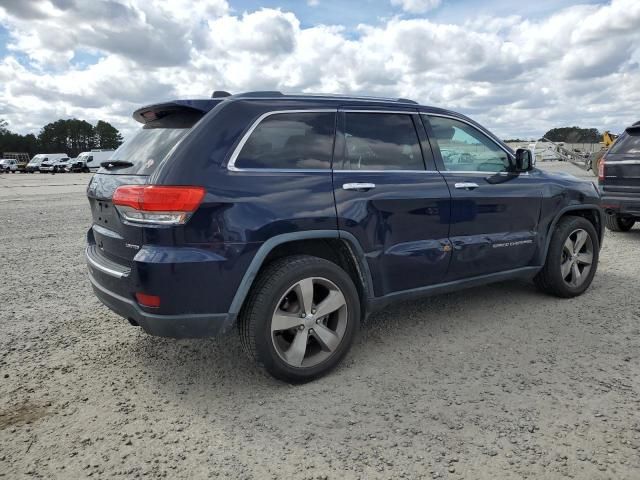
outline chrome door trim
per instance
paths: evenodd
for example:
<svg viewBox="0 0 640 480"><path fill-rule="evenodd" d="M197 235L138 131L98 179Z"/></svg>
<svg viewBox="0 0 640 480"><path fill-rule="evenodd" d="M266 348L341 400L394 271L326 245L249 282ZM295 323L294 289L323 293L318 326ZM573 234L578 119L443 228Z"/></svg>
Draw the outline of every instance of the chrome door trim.
<svg viewBox="0 0 640 480"><path fill-rule="evenodd" d="M457 189L472 189L479 188L478 184L474 182L458 182L460 183L455 183L454 187Z"/></svg>
<svg viewBox="0 0 640 480"><path fill-rule="evenodd" d="M373 183L346 183L341 186L345 190L352 190L356 191L363 190L370 190L375 188L377 186Z"/></svg>

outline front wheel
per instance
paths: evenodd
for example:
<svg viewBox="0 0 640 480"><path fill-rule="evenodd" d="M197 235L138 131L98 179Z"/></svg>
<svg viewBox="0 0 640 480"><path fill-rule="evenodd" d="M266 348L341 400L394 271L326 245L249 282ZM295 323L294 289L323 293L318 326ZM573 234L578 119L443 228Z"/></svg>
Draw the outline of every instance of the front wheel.
<svg viewBox="0 0 640 480"><path fill-rule="evenodd" d="M633 227L635 223L635 219L630 217L623 217L619 215L614 214L612 215L607 215L605 220L606 222L606 227L610 230L614 232L625 232L629 231Z"/></svg>
<svg viewBox="0 0 640 480"><path fill-rule="evenodd" d="M359 326L360 316L360 304L357 291L349 275L334 263L317 257L298 255L273 261L260 275L253 286L239 319L239 331L242 345L249 356L276 378L290 382L305 382L326 374L339 363L349 350Z"/></svg>
<svg viewBox="0 0 640 480"><path fill-rule="evenodd" d="M552 235L544 267L534 278L534 282L539 289L547 293L564 298L575 297L585 292L590 285L596 272L599 256L599 239L593 224L584 218L577 216L566 216L559 221Z"/></svg>

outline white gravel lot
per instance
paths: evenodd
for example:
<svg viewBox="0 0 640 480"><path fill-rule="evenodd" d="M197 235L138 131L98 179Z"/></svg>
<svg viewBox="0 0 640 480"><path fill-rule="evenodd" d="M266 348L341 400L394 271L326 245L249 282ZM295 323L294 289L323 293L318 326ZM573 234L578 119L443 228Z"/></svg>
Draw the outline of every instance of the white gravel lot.
<svg viewBox="0 0 640 480"><path fill-rule="evenodd" d="M271 478L330 479L464 478L473 479L517 478L640 479L640 228L623 235L607 232L598 272L590 290L581 298L562 300L540 294L527 282L508 282L393 306L371 318L344 363L329 376L304 386L291 386L274 380L256 369L242 353L236 335L218 339L176 341L148 336L102 306L92 295L83 258L84 235L91 222L84 191L89 175L0 175L0 478ZM569 164L542 164L544 168L568 171L594 179Z"/></svg>

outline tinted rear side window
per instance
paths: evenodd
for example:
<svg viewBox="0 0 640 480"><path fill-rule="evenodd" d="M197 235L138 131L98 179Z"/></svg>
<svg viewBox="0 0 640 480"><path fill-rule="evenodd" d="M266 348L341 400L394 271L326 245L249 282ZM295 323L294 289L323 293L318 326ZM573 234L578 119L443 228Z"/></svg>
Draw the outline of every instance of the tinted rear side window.
<svg viewBox="0 0 640 480"><path fill-rule="evenodd" d="M112 160L119 160L133 163L134 166L109 170L101 169L99 173L150 175L158 166L171 150L191 129L204 114L200 112L186 110L167 114L161 118L147 123L131 137L127 140L108 158Z"/></svg>
<svg viewBox="0 0 640 480"><path fill-rule="evenodd" d="M417 133L411 114L364 113L346 113L345 115L345 149L341 169L346 170L425 170L424 163Z"/></svg>
<svg viewBox="0 0 640 480"><path fill-rule="evenodd" d="M637 128L629 129L621 135L611 148L609 154L625 154L640 155L640 127Z"/></svg>
<svg viewBox="0 0 640 480"><path fill-rule="evenodd" d="M283 113L273 114L263 119L250 135L235 161L235 166L239 168L300 169L329 169L331 165L334 139L335 123L335 112L311 112L307 113Z"/></svg>

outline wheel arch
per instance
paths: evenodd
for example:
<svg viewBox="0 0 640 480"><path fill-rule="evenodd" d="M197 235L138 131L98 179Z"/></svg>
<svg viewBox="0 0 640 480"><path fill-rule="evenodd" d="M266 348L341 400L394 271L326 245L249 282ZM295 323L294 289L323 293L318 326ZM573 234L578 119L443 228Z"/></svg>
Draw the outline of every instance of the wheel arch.
<svg viewBox="0 0 640 480"><path fill-rule="evenodd" d="M330 260L342 267L351 277L359 293L362 312L366 312L369 300L373 295L373 289L370 271L366 262L362 248L356 238L350 233L337 230L316 230L314 231L295 232L279 235L271 238L262 244L250 264L242 279L230 306L229 313L233 319L237 317L247 297L249 292L261 270L268 264L277 259L288 255L307 254Z"/></svg>
<svg viewBox="0 0 640 480"><path fill-rule="evenodd" d="M549 250L552 236L557 224L561 218L568 216L580 216L586 219L592 223L598 234L600 247L602 244L604 233L604 213L602 209L596 205L571 205L564 208L558 212L551 223L547 232L547 236L545 242L545 246L541 260L541 264L544 264Z"/></svg>

